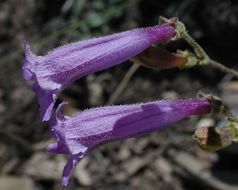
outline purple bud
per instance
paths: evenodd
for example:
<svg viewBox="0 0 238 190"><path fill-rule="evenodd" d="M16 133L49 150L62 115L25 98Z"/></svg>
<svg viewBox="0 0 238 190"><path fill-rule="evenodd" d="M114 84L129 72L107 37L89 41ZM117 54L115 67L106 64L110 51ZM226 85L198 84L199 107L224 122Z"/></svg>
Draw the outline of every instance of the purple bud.
<svg viewBox="0 0 238 190"><path fill-rule="evenodd" d="M103 70L118 64L136 55L152 45L154 43L158 42L160 43L168 40L175 35L175 31L174 27L168 24L163 24L145 28L141 28L111 35L73 43L55 49L44 56L37 56L33 55L28 44L25 42L25 62L23 68L23 74L26 80L30 80L33 81L33 89L37 94L40 106L41 119L45 121L49 120L53 106L59 93L74 81L84 76L98 71Z"/></svg>
<svg viewBox="0 0 238 190"><path fill-rule="evenodd" d="M193 115L198 115L210 113L212 110L212 101L206 98L197 98L199 99L176 100L164 100L146 103L130 105L109 106L91 109L82 112L71 117L68 116L64 117L60 111L64 103L59 106L54 117L50 120L51 131L57 142L48 146L47 150L50 152L67 154L70 157L64 169L62 179L62 185L66 186L76 164L91 150L99 145L113 141L133 137L158 130L173 124L178 121L186 117Z"/></svg>

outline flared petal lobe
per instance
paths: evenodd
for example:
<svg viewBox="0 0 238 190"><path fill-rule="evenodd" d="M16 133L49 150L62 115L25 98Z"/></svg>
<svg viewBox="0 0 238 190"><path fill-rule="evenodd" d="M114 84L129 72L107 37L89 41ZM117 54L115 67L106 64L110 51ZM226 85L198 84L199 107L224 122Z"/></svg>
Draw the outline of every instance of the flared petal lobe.
<svg viewBox="0 0 238 190"><path fill-rule="evenodd" d="M175 30L173 26L166 24L158 25L151 27L136 29L103 37L95 38L66 45L55 49L44 56L36 56L32 54L29 45L25 42L25 62L23 68L23 72L25 79L33 81L34 90L38 96L40 106L41 118L44 121L49 120L52 108L59 93L74 81L86 75L102 70L106 69L122 62L136 55L155 43L159 43L167 41L175 35Z"/></svg>
<svg viewBox="0 0 238 190"><path fill-rule="evenodd" d="M90 109L82 112L72 117L63 117L60 113L61 105L57 110L55 115L56 115L51 123L51 128L53 135L57 141L55 144L49 145L48 150L50 152L67 154L71 157L65 167L63 174L62 185L66 185L74 167L78 162L81 159L88 153L88 151L102 144L121 139L124 139L155 131L168 126L188 116L206 114L211 112L211 101L205 98L198 99L178 100L165 100L139 104L116 106L112 106Z"/></svg>

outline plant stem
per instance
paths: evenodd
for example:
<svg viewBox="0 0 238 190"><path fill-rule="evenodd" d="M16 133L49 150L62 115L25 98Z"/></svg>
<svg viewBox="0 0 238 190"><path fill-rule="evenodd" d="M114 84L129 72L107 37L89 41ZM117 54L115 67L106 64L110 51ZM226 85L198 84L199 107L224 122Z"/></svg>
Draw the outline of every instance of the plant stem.
<svg viewBox="0 0 238 190"><path fill-rule="evenodd" d="M209 59L208 64L214 67L215 68L216 68L228 74L230 74L236 77L237 79L238 77L238 71L237 71L233 69L231 69L218 62L211 59Z"/></svg>
<svg viewBox="0 0 238 190"><path fill-rule="evenodd" d="M187 33L182 32L181 35L181 36L184 40L188 42L189 45L193 48L196 55L200 61L199 60L199 64L204 65L202 64L207 64L207 63L209 59L209 57L200 45L186 32Z"/></svg>
<svg viewBox="0 0 238 190"><path fill-rule="evenodd" d="M182 22L178 21L176 23L176 27L178 34L178 36L186 41L193 49L198 59L198 64L201 65L210 65L217 69L218 69L228 74L231 74L237 78L238 78L238 71L231 69L218 62L211 59L209 57L202 47L189 35L184 24Z"/></svg>
<svg viewBox="0 0 238 190"><path fill-rule="evenodd" d="M117 87L114 91L110 98L106 104L106 105L110 105L114 104L117 99L121 94L134 74L138 69L141 66L138 64L133 64L124 76L122 80L120 82Z"/></svg>

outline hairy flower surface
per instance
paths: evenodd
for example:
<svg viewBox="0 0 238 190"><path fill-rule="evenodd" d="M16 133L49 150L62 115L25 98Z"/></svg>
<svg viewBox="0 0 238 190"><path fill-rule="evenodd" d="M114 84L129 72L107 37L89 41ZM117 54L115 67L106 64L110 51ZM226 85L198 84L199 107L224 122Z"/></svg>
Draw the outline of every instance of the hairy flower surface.
<svg viewBox="0 0 238 190"><path fill-rule="evenodd" d="M25 42L25 60L23 68L23 74L25 79L33 81L33 89L37 94L40 107L41 119L45 121L49 120L53 106L59 93L74 81L84 76L110 67L120 63L136 55L152 45L154 43L159 43L167 41L175 35L175 31L174 27L168 24L163 24L145 28L140 28L110 35L69 44L55 49L44 56L37 56L33 55L28 44Z"/></svg>
<svg viewBox="0 0 238 190"><path fill-rule="evenodd" d="M69 155L69 159L64 169L62 179L62 185L66 186L76 164L91 150L99 145L113 141L128 138L155 131L168 126L186 117L193 115L197 115L210 113L212 110L212 101L206 98L197 98L199 99L176 100L164 100L146 103L129 105L111 106L89 109L71 117L62 115L60 110L64 104L63 102L56 111L55 116L51 118L50 122L51 132L57 142L48 146L47 151L55 153L61 153Z"/></svg>

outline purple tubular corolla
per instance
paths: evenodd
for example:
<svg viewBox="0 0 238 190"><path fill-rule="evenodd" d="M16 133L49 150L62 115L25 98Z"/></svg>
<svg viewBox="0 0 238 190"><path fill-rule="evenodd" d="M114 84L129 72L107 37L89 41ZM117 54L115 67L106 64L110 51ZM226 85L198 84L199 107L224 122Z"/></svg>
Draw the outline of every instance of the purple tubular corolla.
<svg viewBox="0 0 238 190"><path fill-rule="evenodd" d="M134 137L161 129L173 124L180 120L192 115L201 115L210 113L212 109L212 104L210 100L205 98L196 98L198 99L176 100L164 100L138 104L114 106L109 106L90 109L79 113L71 117L62 115L60 110L65 103L61 104L56 111L55 116L51 118L50 122L51 132L57 142L48 146L47 151L55 153L61 153L69 155L69 159L64 169L62 179L62 185L66 186L76 164L91 150L100 145L117 140Z"/></svg>
<svg viewBox="0 0 238 190"><path fill-rule="evenodd" d="M176 32L173 26L166 24L162 24L151 27L135 29L102 37L72 43L55 49L44 56L35 56L31 51L29 45L25 42L25 60L23 68L23 74L26 80L30 80L33 81L33 90L36 92L40 106L40 113L42 121L49 121L53 107L58 95L74 81L82 77L95 72L100 71L121 63L138 54L155 43L160 43L165 42L174 36Z"/></svg>

